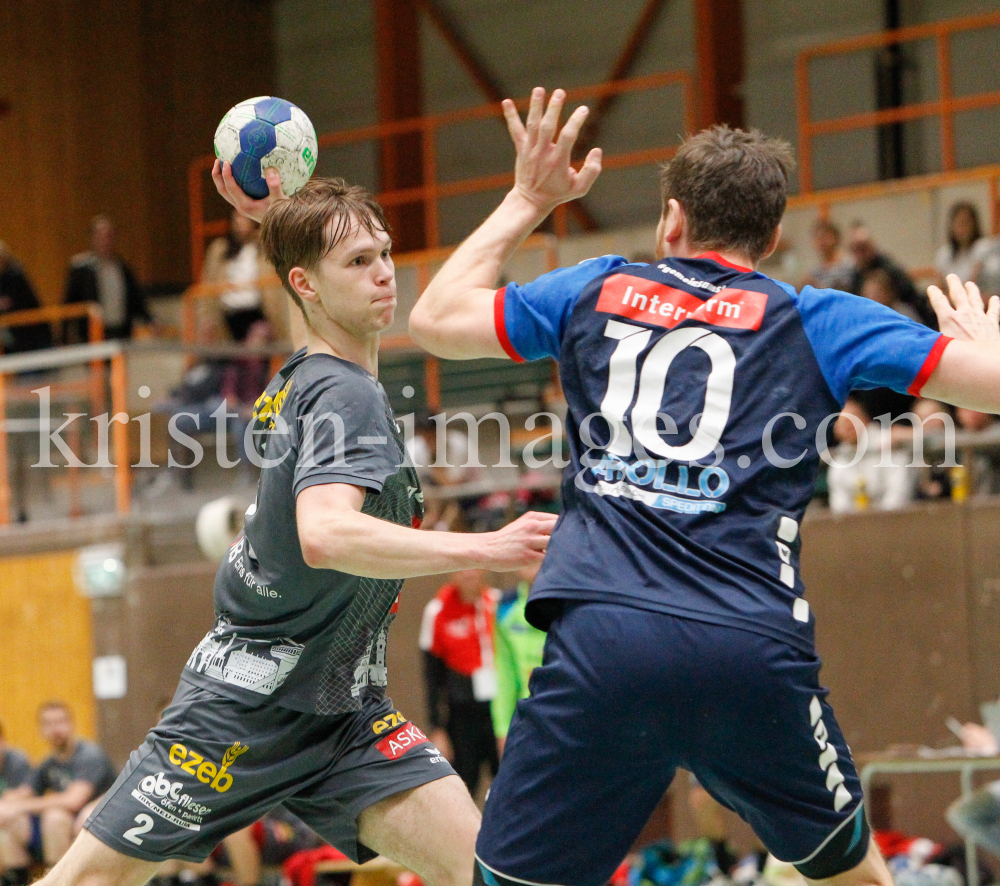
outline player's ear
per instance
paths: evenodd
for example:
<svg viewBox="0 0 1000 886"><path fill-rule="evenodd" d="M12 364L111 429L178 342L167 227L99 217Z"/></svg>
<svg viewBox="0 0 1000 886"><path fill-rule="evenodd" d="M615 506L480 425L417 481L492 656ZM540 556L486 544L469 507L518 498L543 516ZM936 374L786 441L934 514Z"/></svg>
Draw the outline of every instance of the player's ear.
<svg viewBox="0 0 1000 886"><path fill-rule="evenodd" d="M768 258L775 252L782 235L782 224L779 222L764 252L758 260L758 262Z"/></svg>
<svg viewBox="0 0 1000 886"><path fill-rule="evenodd" d="M318 300L318 295L308 272L304 269L300 267L293 267L288 274L288 281L290 286L304 302L314 302Z"/></svg>
<svg viewBox="0 0 1000 886"><path fill-rule="evenodd" d="M683 237L686 227L686 216L680 203L676 199L672 198L668 200L666 216L662 219L662 233L664 244L674 244Z"/></svg>

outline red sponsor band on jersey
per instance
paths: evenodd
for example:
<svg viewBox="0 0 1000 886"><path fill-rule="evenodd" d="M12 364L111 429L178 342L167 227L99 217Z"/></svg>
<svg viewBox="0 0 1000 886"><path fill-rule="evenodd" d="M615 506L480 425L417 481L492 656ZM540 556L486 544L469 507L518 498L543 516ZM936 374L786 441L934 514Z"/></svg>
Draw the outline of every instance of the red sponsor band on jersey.
<svg viewBox="0 0 1000 886"><path fill-rule="evenodd" d="M408 723L383 738L376 744L376 748L386 757L391 760L397 759L413 748L419 745L429 743L429 741L423 732L413 723Z"/></svg>
<svg viewBox="0 0 1000 886"><path fill-rule="evenodd" d="M711 294L705 299L660 283L624 274L615 274L605 280L596 307L600 311L671 329L687 319L718 326L754 330L759 329L768 299L765 293L729 288Z"/></svg>

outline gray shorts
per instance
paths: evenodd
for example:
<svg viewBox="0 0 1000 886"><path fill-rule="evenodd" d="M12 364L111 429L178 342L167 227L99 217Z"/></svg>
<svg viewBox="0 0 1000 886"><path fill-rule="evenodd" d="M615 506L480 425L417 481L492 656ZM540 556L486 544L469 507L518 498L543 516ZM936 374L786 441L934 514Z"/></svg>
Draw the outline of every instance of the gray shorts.
<svg viewBox="0 0 1000 886"><path fill-rule="evenodd" d="M363 809L391 795L455 773L453 769L419 729L394 709L391 700L366 700L361 712L330 716L301 713L273 705L251 707L182 681L172 702L84 825L97 839L123 854L149 861L173 859L202 862L225 836L249 825L279 804L300 818L322 838L359 863L374 857L374 853L358 841L357 818Z"/></svg>

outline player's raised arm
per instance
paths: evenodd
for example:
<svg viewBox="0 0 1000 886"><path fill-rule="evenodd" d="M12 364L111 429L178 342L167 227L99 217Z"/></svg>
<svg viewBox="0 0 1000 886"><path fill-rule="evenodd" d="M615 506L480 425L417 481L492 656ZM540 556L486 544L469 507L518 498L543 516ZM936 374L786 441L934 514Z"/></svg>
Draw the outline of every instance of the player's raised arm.
<svg viewBox="0 0 1000 886"><path fill-rule="evenodd" d="M941 356L940 361L923 388L922 395L986 413L1000 413L1000 298L993 295L986 306L975 283L963 284L956 275L948 275L948 294L933 285L927 291L939 320L941 332L953 339Z"/></svg>
<svg viewBox="0 0 1000 886"><path fill-rule="evenodd" d="M577 108L559 131L559 118L566 97L564 90L555 89L546 108L544 88L534 88L526 121L522 121L512 100L504 100L503 109L516 152L515 185L490 217L455 251L427 287L410 315L410 334L416 342L436 356L455 359L508 356L496 333L494 322L494 295L502 269L518 246L558 205L586 195L601 170L601 150L592 148L579 171L571 165L571 152L589 110L584 106Z"/></svg>
<svg viewBox="0 0 1000 886"><path fill-rule="evenodd" d="M296 521L304 560L309 567L330 569L371 578L406 578L473 568L509 571L541 562L556 520L556 515L529 512L499 531L486 533L423 532L360 513L366 490L346 483L332 483L305 487L296 499Z"/></svg>

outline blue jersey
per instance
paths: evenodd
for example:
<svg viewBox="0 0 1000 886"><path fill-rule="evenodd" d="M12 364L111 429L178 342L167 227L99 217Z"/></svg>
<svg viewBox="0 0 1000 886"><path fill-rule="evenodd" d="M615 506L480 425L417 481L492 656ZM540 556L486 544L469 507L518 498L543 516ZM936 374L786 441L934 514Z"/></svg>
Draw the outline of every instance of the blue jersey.
<svg viewBox="0 0 1000 886"><path fill-rule="evenodd" d="M495 316L499 340L513 360L557 358L568 406L567 431L571 459L563 477L563 510L528 605L528 619L544 622L542 600L554 598L613 602L754 631L812 651L814 626L799 571L799 525L814 488L826 435L851 390L881 387L918 394L950 339L870 300L832 290L795 289L749 269L734 267L712 253L695 259L668 259L653 265L629 264L621 257L605 256L547 274L525 286L509 285L497 292Z"/></svg>

